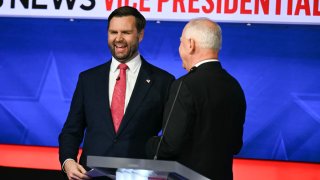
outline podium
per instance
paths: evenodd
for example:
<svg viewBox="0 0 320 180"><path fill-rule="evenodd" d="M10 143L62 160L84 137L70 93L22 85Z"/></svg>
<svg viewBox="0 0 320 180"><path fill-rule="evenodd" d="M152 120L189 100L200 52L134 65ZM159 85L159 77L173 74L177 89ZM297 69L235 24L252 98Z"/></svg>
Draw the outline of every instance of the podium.
<svg viewBox="0 0 320 180"><path fill-rule="evenodd" d="M93 169L93 174L88 174L91 176L106 176L112 179L121 180L123 179L128 180L132 179L133 180L139 179L140 180L203 180L210 180L202 175L179 163L175 161L153 160L143 159L123 158L115 157L93 156L87 156L87 166ZM88 173L92 173L89 170Z"/></svg>

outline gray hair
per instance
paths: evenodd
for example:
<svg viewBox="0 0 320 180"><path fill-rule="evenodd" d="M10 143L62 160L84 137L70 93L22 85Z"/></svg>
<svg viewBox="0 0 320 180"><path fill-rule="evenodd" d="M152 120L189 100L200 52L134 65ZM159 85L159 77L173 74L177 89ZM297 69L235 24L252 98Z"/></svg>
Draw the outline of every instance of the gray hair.
<svg viewBox="0 0 320 180"><path fill-rule="evenodd" d="M194 19L190 21L186 27L185 32L185 37L187 38L191 38L195 39L198 43L199 47L204 48L209 48L218 51L221 49L222 43L222 32L220 26L212 21L206 18L197 18L199 19ZM209 22L212 25L208 25Z"/></svg>

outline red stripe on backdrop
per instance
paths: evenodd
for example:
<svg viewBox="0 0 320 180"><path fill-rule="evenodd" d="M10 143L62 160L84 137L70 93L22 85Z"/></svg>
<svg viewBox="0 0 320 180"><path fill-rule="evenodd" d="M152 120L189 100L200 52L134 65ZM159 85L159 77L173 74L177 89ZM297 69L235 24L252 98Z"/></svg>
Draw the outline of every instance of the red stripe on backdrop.
<svg viewBox="0 0 320 180"><path fill-rule="evenodd" d="M234 171L234 180L320 180L320 164L314 163L293 162L285 161L258 160L248 159L235 159L234 162L233 173Z"/></svg>
<svg viewBox="0 0 320 180"><path fill-rule="evenodd" d="M284 161L254 160L255 159L234 159L234 180L303 180L320 180L320 164L318 163L288 162ZM56 170L60 170L60 164L58 160L58 147L31 146L15 145L0 144L0 166L37 169Z"/></svg>
<svg viewBox="0 0 320 180"><path fill-rule="evenodd" d="M59 170L61 169L58 156L58 148L56 147L33 146L16 145L12 145L0 144L0 166L10 167L27 168L41 169L50 170Z"/></svg>

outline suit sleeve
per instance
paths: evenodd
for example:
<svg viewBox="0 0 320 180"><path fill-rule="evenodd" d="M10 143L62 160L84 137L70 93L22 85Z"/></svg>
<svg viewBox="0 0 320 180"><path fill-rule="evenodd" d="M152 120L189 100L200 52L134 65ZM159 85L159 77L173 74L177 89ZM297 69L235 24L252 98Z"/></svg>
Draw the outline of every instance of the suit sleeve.
<svg viewBox="0 0 320 180"><path fill-rule="evenodd" d="M59 160L62 165L64 161L69 158L76 160L80 144L81 144L84 133L85 123L85 119L83 103L84 100L83 95L83 87L82 89L83 84L82 79L80 74L79 78L72 100L68 116L66 121L59 135Z"/></svg>
<svg viewBox="0 0 320 180"><path fill-rule="evenodd" d="M159 151L158 155L159 159L171 159L180 153L181 149L188 138L188 134L191 134L190 130L195 116L194 109L194 105L192 96L188 88L185 83L182 83L176 101L174 102L175 97L177 93L179 85L181 81L175 81L172 86L169 97L169 99L166 105L164 113L163 128L163 139L160 145ZM147 147L148 154L153 156L156 152L161 137L154 137L149 140Z"/></svg>
<svg viewBox="0 0 320 180"><path fill-rule="evenodd" d="M236 108L235 113L232 129L233 134L232 132L233 137L232 138L233 150L233 154L238 154L240 151L242 147L243 143L243 128L245 120L246 112L246 101L244 93L242 89L239 84L238 92L234 94L237 94L236 98L234 98L234 100L233 104L236 104L237 110Z"/></svg>

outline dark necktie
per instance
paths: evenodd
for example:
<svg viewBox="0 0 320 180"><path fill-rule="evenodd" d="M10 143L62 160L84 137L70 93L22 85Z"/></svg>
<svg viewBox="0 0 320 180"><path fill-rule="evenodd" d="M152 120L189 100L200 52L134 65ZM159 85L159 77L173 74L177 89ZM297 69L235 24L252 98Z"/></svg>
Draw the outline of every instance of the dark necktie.
<svg viewBox="0 0 320 180"><path fill-rule="evenodd" d="M112 116L115 132L117 132L123 117L124 113L125 102L126 86L126 69L129 67L125 64L120 63L118 67L120 70L119 76L117 77L116 82L113 93L111 104L111 110Z"/></svg>

